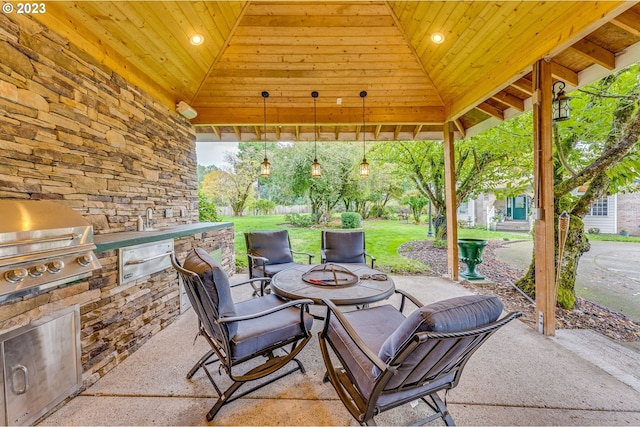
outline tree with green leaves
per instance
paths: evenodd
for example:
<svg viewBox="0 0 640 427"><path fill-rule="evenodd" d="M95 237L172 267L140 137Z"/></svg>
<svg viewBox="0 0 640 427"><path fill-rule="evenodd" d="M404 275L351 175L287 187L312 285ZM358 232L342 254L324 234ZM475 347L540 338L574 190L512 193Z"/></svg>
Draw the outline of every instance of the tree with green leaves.
<svg viewBox="0 0 640 427"><path fill-rule="evenodd" d="M640 74L637 64L611 75L574 93L571 101L572 119L554 125L554 194L556 231L558 226L558 216L564 211L570 215L569 227L562 260L559 281L556 285L558 290L558 303L567 310L575 306L575 283L579 259L590 247L582 219L589 213L593 203L606 195L632 189L634 179L640 177L640 152L638 146L640 135ZM535 295L535 256L526 275L516 284L530 295ZM560 251L556 241L556 261ZM582 187L585 191L576 191Z"/></svg>
<svg viewBox="0 0 640 427"><path fill-rule="evenodd" d="M419 224L421 215L424 207L428 205L429 201L423 194L416 190L411 190L404 195L401 200L402 204L409 206L413 216L415 224Z"/></svg>
<svg viewBox="0 0 640 427"><path fill-rule="evenodd" d="M521 193L531 185L531 172L532 168L530 124L519 118L515 119L493 128L476 136L455 142L456 208L466 199L476 197L480 194L501 189L501 195L516 195ZM381 143L375 149L375 159L385 159L395 165L397 174L409 177L415 187L427 200L431 200L435 213L436 237L442 239L445 234L446 214L444 156L443 142L439 141L406 141Z"/></svg>

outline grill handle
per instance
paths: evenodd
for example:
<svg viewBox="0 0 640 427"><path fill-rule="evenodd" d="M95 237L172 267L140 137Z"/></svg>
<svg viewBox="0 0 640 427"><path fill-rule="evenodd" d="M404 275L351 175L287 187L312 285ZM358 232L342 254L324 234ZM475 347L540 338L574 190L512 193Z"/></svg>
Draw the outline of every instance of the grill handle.
<svg viewBox="0 0 640 427"><path fill-rule="evenodd" d="M37 243L56 242L58 241L73 240L78 238L82 236L79 234L68 234L59 236L51 237L46 237L29 239L25 239L6 242L0 244L0 248L14 246L32 244Z"/></svg>
<svg viewBox="0 0 640 427"><path fill-rule="evenodd" d="M173 254L173 251L168 251L168 252L149 257L141 259L136 259L125 262L124 266L131 265L137 265L145 263L149 261L167 256Z"/></svg>

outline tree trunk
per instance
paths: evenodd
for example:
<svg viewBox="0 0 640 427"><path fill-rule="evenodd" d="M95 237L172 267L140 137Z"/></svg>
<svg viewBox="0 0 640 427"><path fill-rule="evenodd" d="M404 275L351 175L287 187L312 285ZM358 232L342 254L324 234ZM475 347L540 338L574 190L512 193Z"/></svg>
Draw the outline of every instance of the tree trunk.
<svg viewBox="0 0 640 427"><path fill-rule="evenodd" d="M575 283L579 261L582 255L590 249L590 244L584 230L584 224L581 218L571 214L569 226L562 259L560 274L560 279L558 284L557 297L558 304L563 308L570 309L574 308L576 299L575 290ZM516 282L516 285L531 297L535 299L535 250L532 256L532 261L527 272L521 279ZM556 241L554 257L556 268L559 254L559 247ZM555 225L557 237L557 229L558 223L556 214Z"/></svg>
<svg viewBox="0 0 640 427"><path fill-rule="evenodd" d="M447 235L446 230L446 215L438 215L433 218L433 225L435 229L435 240L446 240Z"/></svg>

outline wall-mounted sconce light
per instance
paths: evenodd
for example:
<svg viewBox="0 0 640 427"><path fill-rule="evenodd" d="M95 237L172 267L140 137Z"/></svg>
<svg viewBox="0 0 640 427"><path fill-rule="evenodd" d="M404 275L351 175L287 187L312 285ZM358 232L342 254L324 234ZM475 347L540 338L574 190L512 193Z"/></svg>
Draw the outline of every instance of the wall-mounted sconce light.
<svg viewBox="0 0 640 427"><path fill-rule="evenodd" d="M552 89L553 96L552 105L552 118L554 122L562 121L566 120L570 118L570 108L569 101L571 98L566 96L564 91L565 83L561 81L558 81L553 84Z"/></svg>

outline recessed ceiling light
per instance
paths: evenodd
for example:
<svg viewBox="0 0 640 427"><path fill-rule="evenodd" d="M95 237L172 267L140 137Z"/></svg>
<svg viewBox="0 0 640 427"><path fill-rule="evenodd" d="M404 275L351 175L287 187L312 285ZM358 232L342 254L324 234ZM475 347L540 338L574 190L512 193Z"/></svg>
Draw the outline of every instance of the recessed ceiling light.
<svg viewBox="0 0 640 427"><path fill-rule="evenodd" d="M443 34L441 33L434 33L431 35L431 39L434 43L439 44L444 42L445 38Z"/></svg>
<svg viewBox="0 0 640 427"><path fill-rule="evenodd" d="M203 36L199 34L194 34L190 39L190 43L193 45L199 45L203 43L204 39L204 37Z"/></svg>

